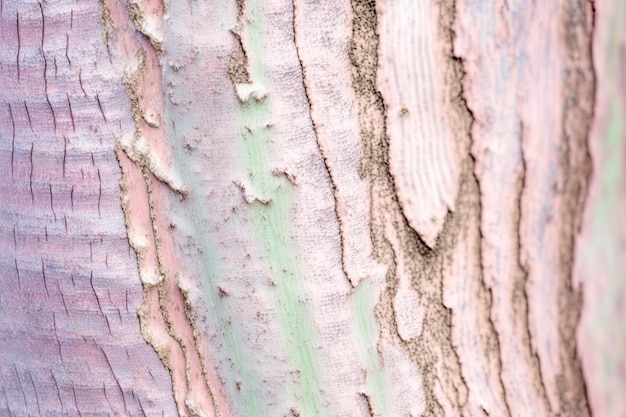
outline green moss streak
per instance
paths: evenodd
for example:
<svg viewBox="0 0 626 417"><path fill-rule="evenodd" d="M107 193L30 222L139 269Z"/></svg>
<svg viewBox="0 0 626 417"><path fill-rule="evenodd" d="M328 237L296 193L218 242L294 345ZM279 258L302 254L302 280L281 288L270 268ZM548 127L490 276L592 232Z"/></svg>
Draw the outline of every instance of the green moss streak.
<svg viewBox="0 0 626 417"><path fill-rule="evenodd" d="M315 334L312 318L306 305L306 294L301 284L302 275L299 270L297 248L291 236L290 227L293 200L295 193L293 186L284 179L275 177L269 162L271 155L271 129L266 126L270 116L270 97L262 101L251 100L241 106L240 151L249 174L250 192L259 198L272 200L266 205L256 201L248 208L252 215L259 244L263 251L276 286L278 319L289 356L289 364L293 371L294 381L299 388L292 398L301 414L308 417L329 415L322 405L320 395L321 390L316 359ZM264 50L264 36L265 30L262 18L261 1L252 1L248 3L249 22L244 29L252 81L257 84L265 85Z"/></svg>
<svg viewBox="0 0 626 417"><path fill-rule="evenodd" d="M264 404L256 387L262 386L261 378L254 370L252 360L254 353L248 344L242 343L247 332L245 328L236 321L230 319L233 314L228 303L224 302L217 290L217 278L224 275L220 267L219 257L220 249L212 234L207 232L204 220L208 216L202 200L203 191L204 187L198 182L188 163L189 156L184 153L180 140L174 148L174 155L179 171L184 182L190 189L191 200L190 215L185 219L193 225L191 232L194 239L201 248L201 253L199 267L207 290L205 299L209 311L207 315L208 327L212 329L219 329L223 338L221 366L222 372L231 367L233 378L228 380L227 386L230 398L237 399L232 405L235 411L235 415L263 416ZM182 115L176 114L177 128L173 133L174 137L185 137L185 129L181 127L186 118L190 122L191 114ZM234 377L246 382L239 388L236 387Z"/></svg>
<svg viewBox="0 0 626 417"><path fill-rule="evenodd" d="M175 121L175 125L168 123L168 136L177 139L172 141L175 166L183 181L190 189L190 195L184 210L179 214L181 231L190 235L199 250L197 268L206 289L204 300L208 310L205 317L206 322L199 326L217 334L220 342L219 350L211 350L216 357L208 358L208 366L217 366L222 377L226 379L225 387L232 402L233 414L237 416L263 416L266 407L267 399L262 398L259 388L263 386L262 378L254 368L254 350L250 344L245 343L248 332L245 325L231 318L236 316L236 311L220 297L217 289L219 278L225 276L220 260L222 251L215 235L207 230L208 218L213 215L206 208L207 189L206 184L193 168L198 157L203 158L200 154L190 154L183 149L184 137L197 137L197 127L206 123L206 116L201 108L190 111L172 104L171 100L165 100L166 119ZM193 86L184 82L185 76L180 73L167 73L163 81L164 87L172 78L176 83L176 95L190 102L198 93L193 90ZM170 7L169 11L172 16L171 22L186 22L188 17L187 5L174 2ZM181 49L181 45L176 42L176 36L166 37L166 50L177 51ZM190 67L189 72L199 71L199 67ZM243 382L240 388L236 386L237 378ZM202 159L201 164L208 163Z"/></svg>

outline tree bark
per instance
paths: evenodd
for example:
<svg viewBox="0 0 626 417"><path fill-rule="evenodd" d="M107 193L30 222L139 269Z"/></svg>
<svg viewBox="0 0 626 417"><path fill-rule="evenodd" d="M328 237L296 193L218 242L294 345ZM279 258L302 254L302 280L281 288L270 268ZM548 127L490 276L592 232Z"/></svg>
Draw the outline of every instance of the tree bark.
<svg viewBox="0 0 626 417"><path fill-rule="evenodd" d="M0 415L327 416L626 416L621 396L626 387L626 280L626 253L624 147L626 8L620 2L573 0L476 2L471 0L219 1L110 0L0 1L0 349Z"/></svg>

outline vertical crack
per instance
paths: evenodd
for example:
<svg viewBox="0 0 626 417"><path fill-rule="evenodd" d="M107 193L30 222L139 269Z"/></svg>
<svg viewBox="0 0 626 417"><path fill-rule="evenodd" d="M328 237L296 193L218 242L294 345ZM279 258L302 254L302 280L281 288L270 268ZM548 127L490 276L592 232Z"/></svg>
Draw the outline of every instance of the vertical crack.
<svg viewBox="0 0 626 417"><path fill-rule="evenodd" d="M30 168L29 181L29 185L31 197L31 201L34 205L34 201L33 180L33 175L34 167L33 160L34 142L31 143L30 154Z"/></svg>
<svg viewBox="0 0 626 417"><path fill-rule="evenodd" d="M63 178L65 179L66 174L66 170L67 152L67 138L65 135L63 136L64 142L63 158L62 165L62 170Z"/></svg>
<svg viewBox="0 0 626 417"><path fill-rule="evenodd" d="M55 388L59 402L60 403L62 412L65 412L64 407L60 393L59 386L56 378L51 368L50 371L52 378L54 382Z"/></svg>
<svg viewBox="0 0 626 417"><path fill-rule="evenodd" d="M518 181L517 206L516 220L517 242L516 254L517 254L518 275L515 280L512 297L513 307L515 318L521 321L520 325L524 334L525 349L529 354L529 364L533 372L532 378L534 379L538 397L539 397L548 413L552 413L552 408L550 403L541 368L540 357L534 347L530 327L531 323L530 318L530 313L528 289L528 279L529 275L528 268L522 261L521 254L524 247L522 240L522 226L523 204L526 187L527 163L524 150L524 145L525 127L519 115L519 143L521 170Z"/></svg>
<svg viewBox="0 0 626 417"><path fill-rule="evenodd" d="M74 116L71 103L69 96L69 95L66 91L66 96L67 102L69 109L72 127L74 133L76 133L75 119Z"/></svg>
<svg viewBox="0 0 626 417"><path fill-rule="evenodd" d="M99 347L104 357L113 377L116 382L123 400L124 408L125 411L127 415L129 415L123 388L116 374L115 373L111 363L108 356L104 350L103 347Z"/></svg>
<svg viewBox="0 0 626 417"><path fill-rule="evenodd" d="M71 69L71 61L69 57L69 35L70 34L66 33L66 43L65 52L65 56L70 67Z"/></svg>
<svg viewBox="0 0 626 417"><path fill-rule="evenodd" d="M11 176L13 179L14 175L14 167L15 145L15 138L16 134L15 129L15 123L11 105L12 104L8 103L9 112L11 121L12 131L11 135L12 139L11 150Z"/></svg>
<svg viewBox="0 0 626 417"><path fill-rule="evenodd" d="M300 52L297 41L297 17L298 13L297 0L293 0L293 40L298 60L300 65L303 88L308 107L308 113L318 148L321 156L331 184L334 204L334 209L338 224L338 234L340 239L341 259L342 270L345 277L353 289L359 277L351 277L347 268L346 255L345 230L344 221L339 210L339 192L336 179L328 159L328 153L320 139L319 132L316 122L313 116L313 108L309 82L306 76L306 70Z"/></svg>
<svg viewBox="0 0 626 417"><path fill-rule="evenodd" d="M55 133L57 129L56 115L50 100L48 89L47 74L47 58L45 52L44 46L45 34L45 18L42 4L40 1L39 5L42 23L41 32L41 40L40 47L42 56L44 63L43 75L44 85L44 89L46 100L52 115L53 122Z"/></svg>
<svg viewBox="0 0 626 417"><path fill-rule="evenodd" d="M490 339L493 339L496 363L498 374L498 380L501 391L501 400L505 407L507 417L513 416L510 407L507 397L507 391L504 384L502 372L503 368L500 336L495 326L492 315L493 303L493 290L487 284L484 277L485 269L482 246L484 238L482 227L483 213L481 182L477 172L477 163L476 156L472 150L474 139L473 127L476 121L473 113L466 99L463 81L466 75L463 59L454 55L453 57L462 73L461 82L461 89L459 93L459 101L462 107L465 108L470 117L470 124L468 128L469 146L468 158L470 163L468 168L469 174L475 184L477 196L478 229L479 241L477 247L479 267L480 268L479 285L481 294L486 294L488 299L486 303L487 313L486 318L489 326L488 333Z"/></svg>
<svg viewBox="0 0 626 417"><path fill-rule="evenodd" d="M39 416L41 417L41 409L40 405L39 398L35 384L31 374L30 370L28 370L28 374L32 385L34 390L37 406Z"/></svg>
<svg viewBox="0 0 626 417"><path fill-rule="evenodd" d="M17 44L16 61L17 75L17 79L19 85L21 72L20 69L20 60L21 44L20 27L19 10L16 10L16 22Z"/></svg>
<svg viewBox="0 0 626 417"><path fill-rule="evenodd" d="M29 109L26 101L24 101L24 109L26 113L27 117L27 118L31 132L34 133L34 131L31 117Z"/></svg>
<svg viewBox="0 0 626 417"><path fill-rule="evenodd" d="M72 383L71 387L74 400L75 407L79 415L79 417L82 417L82 414L79 408L77 401L76 393L75 392L75 388L73 384Z"/></svg>

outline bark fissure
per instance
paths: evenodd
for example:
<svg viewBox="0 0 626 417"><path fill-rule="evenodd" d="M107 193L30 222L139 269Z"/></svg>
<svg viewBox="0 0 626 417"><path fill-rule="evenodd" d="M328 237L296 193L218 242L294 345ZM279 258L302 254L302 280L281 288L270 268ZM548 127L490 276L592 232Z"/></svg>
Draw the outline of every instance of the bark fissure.
<svg viewBox="0 0 626 417"><path fill-rule="evenodd" d="M332 189L334 204L334 209L338 225L338 233L340 241L341 255L341 265L344 276L353 289L358 280L358 277L352 277L348 271L346 259L346 246L345 227L343 223L343 217L338 209L339 203L339 192L337 184L337 180L334 176L333 171L328 158L327 151L321 141L319 135L317 124L313 115L313 106L310 95L310 87L309 82L306 76L306 70L300 52L297 41L297 26L296 22L298 10L297 0L293 0L293 41L300 66L303 89L306 98L308 109L308 113L319 152L324 164Z"/></svg>
<svg viewBox="0 0 626 417"><path fill-rule="evenodd" d="M15 148L15 123L13 115L12 108L10 103L6 103L8 104L9 113L11 121L11 128L12 126L11 135L12 140L11 145L11 176L13 179L14 175L14 170Z"/></svg>
<svg viewBox="0 0 626 417"><path fill-rule="evenodd" d="M30 371L29 369L28 372L29 378L33 387L34 392L37 405L37 408L39 416L41 417L41 409L39 400L39 396L37 392L37 388L36 387Z"/></svg>
<svg viewBox="0 0 626 417"><path fill-rule="evenodd" d="M79 417L82 417L82 414L78 405L74 386L72 383L71 387L74 401L75 408L79 415Z"/></svg>
<svg viewBox="0 0 626 417"><path fill-rule="evenodd" d="M528 290L528 282L529 272L527 266L522 262L521 254L523 249L522 230L521 230L523 211L523 204L526 186L527 164L524 149L524 124L518 114L519 124L519 136L520 170L516 195L516 248L517 276L513 285L513 293L511 294L513 311L520 323L524 346L529 355L529 363L533 372L532 377L538 398L540 398L546 410L551 414L552 408L549 399L541 368L540 358L533 345L533 340L530 327L530 314Z"/></svg>
<svg viewBox="0 0 626 417"><path fill-rule="evenodd" d="M218 405L215 396L216 389L209 383L210 378L206 364L208 363L206 358L203 354L201 344L202 342L198 328L196 323L197 317L194 312L193 307L189 299L189 294L180 286L180 278L177 276L177 286L183 298L184 304L184 313L191 327L196 353L200 359L201 371L204 378L206 388L211 398L213 404L213 408L215 413L215 417L220 417L222 413Z"/></svg>
<svg viewBox="0 0 626 417"><path fill-rule="evenodd" d="M572 218L581 205L581 196L575 197L574 209L566 210L567 203L561 203L564 194L576 195L577 189L586 181L577 179L587 173L583 155L588 155L588 150L579 138L573 149L578 170L569 171L567 164L561 166L557 176L555 198L558 215L555 220L556 228L569 237L570 243L565 245L563 236L558 244L561 260L556 262L557 270L556 287L558 292L556 314L558 335L546 336L545 330L536 327L542 325L532 321L531 305L541 308L534 298L542 296L531 291L541 291L539 280L545 279L546 270L531 264L541 258L532 244L548 242L551 237L549 231L534 235L535 231L531 227L544 220L545 213L535 210L529 200L536 197L537 189L542 190L538 184L537 175L532 172L535 162L539 169L545 169L535 153L531 153L532 162L526 161L525 146L532 150L540 147L537 143L537 119L532 110L525 108L525 101L535 102L523 94L533 97L533 93L519 86L513 87L514 80L524 80L532 71L521 63L519 67L511 66L503 76L503 80L509 80L510 92L517 94L516 103L521 109L513 118L524 124L520 126L521 134L519 138L521 161L515 165L521 164L520 173L513 172L510 177L518 183L511 190L516 202L512 215L512 235L510 252L515 263L512 269L514 276L504 294L498 285L492 289L489 281L498 284L499 276L482 277L483 287L490 290L489 323L498 340L499 377L509 414L520 407L523 400L514 391L516 385L527 383L525 399L536 398L538 402L528 408L535 407L543 413L569 415L575 411L579 415L587 415L589 410L583 411L584 406L576 408L566 404L565 395L571 403L582 404L580 384L585 385L581 372L574 376L576 367L574 356L562 353L565 348L575 351L575 336L576 308L571 307L581 300L574 290L568 292L563 290L571 274L572 250L576 225ZM488 119L493 111L492 106L480 102L480 97L473 96L481 116L481 124L476 131L486 136L480 138L480 147L472 145L471 155L475 181L480 187L493 163L493 134L504 125ZM534 34L525 33L517 27L516 19L521 10L504 4L496 13L495 20L503 25L499 33L486 42L505 43L500 58L511 57L517 60L535 40ZM588 132L590 110L587 87L581 87L581 91L568 97L564 94L563 102L566 114L571 107L587 108L568 120L565 114L562 118L562 135L566 136L573 130L585 131L584 137ZM481 80L482 73L476 65L484 56L488 48L483 51L476 45L476 41L464 39L465 55L471 57L473 94L482 94L493 80L492 75L485 76L485 80ZM578 42L580 47L573 55L583 67L590 62L581 51L580 45L588 46L589 36L581 35L581 22L564 22L558 18L559 30L568 34L557 39L557 43ZM488 267L493 271L499 270L493 264L496 256L501 256L503 251L493 248L495 235L491 231L488 237L480 229L481 251L481 269ZM519 355L531 376L531 380L527 382L503 369L503 354L511 358ZM593 76L588 69L569 69L566 61L563 88L568 90L568 78L578 78L593 83ZM485 222L483 211L487 210L488 219L493 223L493 215L501 210L494 206L493 193L486 192L490 207L481 207L481 224ZM555 365L555 358L545 356L552 347L547 343L554 343L560 353L561 361ZM571 8L580 16L584 16L590 6L579 2ZM513 331L506 330L507 320L502 313L511 307ZM514 345L505 340L503 345L498 329L508 334L507 339L514 335L518 342ZM566 145L561 145L560 160L571 159L568 153L571 149ZM489 265L484 264L482 251L486 246ZM477 170L477 162L478 158L484 165L479 176ZM528 135L531 139L526 139L526 117L530 125ZM518 157L511 148L508 157L514 160ZM474 12L474 6L464 5L466 12ZM558 11L563 14L571 6L565 5ZM575 183L568 192L567 182ZM556 397L549 397L556 391L560 391ZM555 74L547 70L543 76ZM559 365L563 374L568 377L559 375ZM483 190L478 189L483 201ZM465 26L469 23L465 15ZM494 17L486 17L487 22ZM504 104L509 98L503 98ZM537 342L533 337L540 337ZM511 129L516 128L509 123Z"/></svg>
<svg viewBox="0 0 626 417"><path fill-rule="evenodd" d="M65 411L62 399L60 393L57 380L51 368L50 371L52 378L54 382L55 390L57 394L57 397L61 406L61 411L63 412ZM8 400L7 403L8 405Z"/></svg>
<svg viewBox="0 0 626 417"><path fill-rule="evenodd" d="M16 63L17 75L17 79L19 85L20 82L20 58L21 46L20 25L19 10L16 10L16 24L17 42Z"/></svg>
<svg viewBox="0 0 626 417"><path fill-rule="evenodd" d="M31 142L30 153L30 167L29 182L29 186L31 198L31 203L34 204L34 198L33 181L33 177L34 165L33 160L34 146L34 142Z"/></svg>
<svg viewBox="0 0 626 417"><path fill-rule="evenodd" d="M502 360L500 336L497 330L492 316L493 304L493 290L487 284L484 277L485 271L482 244L483 246L482 215L483 211L482 202L482 195L480 179L476 171L477 167L476 157L472 150L473 144L473 128L476 121L472 111L466 99L463 82L465 80L466 74L462 58L453 54L452 59L456 62L458 67L462 73L459 96L459 101L461 105L467 112L470 118L468 130L468 159L469 165L467 169L467 176L475 184L477 199L477 228L479 239L477 247L477 252L479 268L479 290L482 296L487 296L487 301L485 307L487 310L486 319L489 327L487 331L488 338L493 339L498 378L499 385L501 390L501 400L505 408L506 416L512 417L512 412L507 397L507 391L503 379L502 373L503 365ZM456 35L453 31L452 35L453 39ZM484 352L488 355L491 352Z"/></svg>
<svg viewBox="0 0 626 417"><path fill-rule="evenodd" d="M169 315L165 302L166 298L166 290L162 281L157 287L159 309L168 335L175 341L182 354L185 365L184 376L185 391L188 392L192 389L191 381L189 376L190 360L186 345L182 338L175 331L171 321ZM188 412L191 412L185 401L184 404ZM172 377L174 379L173 374Z"/></svg>
<svg viewBox="0 0 626 417"><path fill-rule="evenodd" d="M113 377L117 385L124 404L124 410L127 415L129 413L128 412L125 395L124 396L124 391L118 377L116 375L108 356L105 351L103 347L99 347L104 357Z"/></svg>
<svg viewBox="0 0 626 417"><path fill-rule="evenodd" d="M227 72L230 79L233 85L251 83L251 79L248 69L248 55L243 44L241 32L244 24L244 15L245 5L243 1L237 1L238 10L237 25L235 29L230 31L235 39L235 44L234 44L229 57Z"/></svg>
<svg viewBox="0 0 626 417"><path fill-rule="evenodd" d="M66 38L65 55L66 59L71 69L71 61L69 57L69 35L70 34L66 33Z"/></svg>
<svg viewBox="0 0 626 417"><path fill-rule="evenodd" d="M197 411L189 407L187 394L192 390L190 375L191 361L185 341L176 332L169 316L169 311L166 302L167 297L166 280L172 279L170 270L166 267L162 256L161 243L157 222L153 196L152 181L160 181L146 165L130 160L141 171L141 175L148 199L147 203L151 230L151 239L155 247L156 264L159 277L156 287L158 308L167 333L181 350L184 364L184 397L173 396L180 411L182 409L191 415L197 415ZM157 346L151 338L144 334L146 341L152 345L170 374L172 381L172 389L174 394L179 393L177 383L178 379L169 363L169 357L172 353ZM144 289L144 307L148 309L147 295L153 290L152 286L142 281ZM214 409L215 415L219 415L213 396L207 381L205 381ZM131 243L131 247L136 251L139 264L144 256L142 250ZM143 326L150 326L149 319L138 313ZM127 227L132 229L132 221L129 217L129 210L124 210L127 220ZM125 169L120 159L120 163L123 173ZM140 270L140 276L144 273ZM118 149L118 160L120 155ZM191 322L187 323L192 326Z"/></svg>
<svg viewBox="0 0 626 417"><path fill-rule="evenodd" d="M42 2L38 3L40 11L42 24L41 29L41 38L40 49L43 60L43 71L44 91L47 103L49 108L52 115L52 118L55 134L57 130L57 126L56 115L50 99L48 84L47 75L47 59L44 47L45 31L45 17ZM71 106L70 109L71 112Z"/></svg>
<svg viewBox="0 0 626 417"><path fill-rule="evenodd" d="M24 108L27 118L30 129L33 134L34 132L31 116L27 104L25 100L24 103Z"/></svg>

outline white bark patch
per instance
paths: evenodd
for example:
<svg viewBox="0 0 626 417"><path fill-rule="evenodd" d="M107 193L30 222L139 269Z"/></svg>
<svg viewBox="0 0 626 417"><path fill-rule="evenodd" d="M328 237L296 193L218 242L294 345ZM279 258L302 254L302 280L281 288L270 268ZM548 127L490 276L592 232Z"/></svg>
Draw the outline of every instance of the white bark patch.
<svg viewBox="0 0 626 417"><path fill-rule="evenodd" d="M143 168L147 168L158 180L167 185L174 191L181 195L183 198L188 194L189 190L187 186L183 184L179 176L177 175L156 157L150 150L150 145L144 136L124 135L119 138L118 142L121 148L131 160Z"/></svg>
<svg viewBox="0 0 626 417"><path fill-rule="evenodd" d="M262 101L267 97L268 93L266 87L259 83L240 83L235 85L237 95L241 103L246 103L252 98L258 101Z"/></svg>
<svg viewBox="0 0 626 417"><path fill-rule="evenodd" d="M157 271L159 270L151 269L143 269L143 268L139 270L140 279L143 283L148 286L153 286L157 285L163 281L164 276Z"/></svg>
<svg viewBox="0 0 626 417"><path fill-rule="evenodd" d="M191 396L192 391L190 388L189 393L189 394L185 400L185 404L193 417L208 417L207 414L202 411L201 407L199 407L193 399L192 394Z"/></svg>

